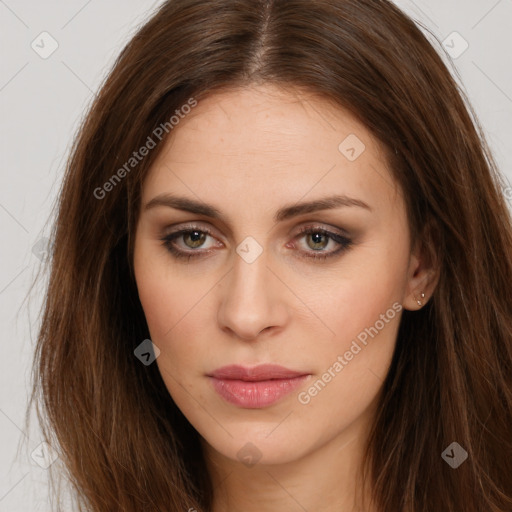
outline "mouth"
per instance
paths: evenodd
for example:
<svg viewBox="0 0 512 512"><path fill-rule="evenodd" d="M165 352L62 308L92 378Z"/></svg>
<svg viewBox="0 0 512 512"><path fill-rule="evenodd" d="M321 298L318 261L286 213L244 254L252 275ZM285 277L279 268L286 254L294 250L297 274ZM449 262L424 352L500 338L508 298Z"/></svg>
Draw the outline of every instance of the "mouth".
<svg viewBox="0 0 512 512"><path fill-rule="evenodd" d="M225 366L214 371L208 376L216 392L228 402L239 407L252 409L268 407L296 389L310 377L310 373L291 370L279 365L264 364L254 367L247 367L236 365Z"/></svg>

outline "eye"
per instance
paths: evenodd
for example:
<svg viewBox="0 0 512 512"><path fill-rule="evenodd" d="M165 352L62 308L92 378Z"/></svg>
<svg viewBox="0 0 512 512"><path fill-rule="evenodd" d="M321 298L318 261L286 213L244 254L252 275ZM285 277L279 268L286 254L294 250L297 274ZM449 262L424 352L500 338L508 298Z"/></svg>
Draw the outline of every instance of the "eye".
<svg viewBox="0 0 512 512"><path fill-rule="evenodd" d="M301 257L317 259L325 259L339 255L349 249L353 243L351 239L339 233L332 232L317 226L308 225L301 228L295 239L305 239L306 250L302 251ZM334 246L333 250L324 250L330 246Z"/></svg>
<svg viewBox="0 0 512 512"><path fill-rule="evenodd" d="M188 260L191 258L201 256L210 251L196 251L196 249L203 247L208 237L211 237L211 231L207 228L200 228L196 226L188 226L166 236L160 239L164 246L175 258L185 258Z"/></svg>
<svg viewBox="0 0 512 512"><path fill-rule="evenodd" d="M301 228L298 234L293 238L296 240L305 239L305 247L299 251L301 257L317 259L325 259L339 255L350 248L353 244L352 240L340 233L336 233L317 226L308 225ZM188 262L192 258L200 257L210 253L212 248L224 245L220 242L208 245L206 243L209 237L212 238L212 232L207 228L201 228L194 225L190 225L167 235L161 238L162 244L175 258L180 259L186 258ZM331 250L325 250L331 246L335 247ZM296 247L292 242L291 247Z"/></svg>

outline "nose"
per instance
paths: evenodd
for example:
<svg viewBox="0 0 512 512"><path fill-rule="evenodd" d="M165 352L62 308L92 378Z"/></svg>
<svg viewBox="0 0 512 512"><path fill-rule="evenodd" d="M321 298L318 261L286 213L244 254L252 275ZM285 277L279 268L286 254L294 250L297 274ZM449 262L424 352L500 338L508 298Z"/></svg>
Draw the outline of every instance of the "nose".
<svg viewBox="0 0 512 512"><path fill-rule="evenodd" d="M259 257L250 264L236 254L233 268L219 285L222 291L222 295L217 317L221 329L230 333L243 340L255 340L262 331L270 332L281 329L288 322L289 310L285 301L286 288L282 283L267 266L266 250Z"/></svg>

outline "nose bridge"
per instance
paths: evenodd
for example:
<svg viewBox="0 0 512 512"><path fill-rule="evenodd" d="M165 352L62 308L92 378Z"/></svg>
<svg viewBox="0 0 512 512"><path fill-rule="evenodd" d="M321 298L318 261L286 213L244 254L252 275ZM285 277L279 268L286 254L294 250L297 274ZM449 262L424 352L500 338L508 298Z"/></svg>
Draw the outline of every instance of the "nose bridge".
<svg viewBox="0 0 512 512"><path fill-rule="evenodd" d="M258 333L269 327L282 324L285 320L283 313L286 309L272 279L272 274L267 267L269 262L268 251L260 249L260 253L255 256L256 247L249 242L242 242L237 248L237 252L234 256L233 267L223 286L223 294L218 314L218 318L221 328L228 328L242 338L249 339L257 337Z"/></svg>

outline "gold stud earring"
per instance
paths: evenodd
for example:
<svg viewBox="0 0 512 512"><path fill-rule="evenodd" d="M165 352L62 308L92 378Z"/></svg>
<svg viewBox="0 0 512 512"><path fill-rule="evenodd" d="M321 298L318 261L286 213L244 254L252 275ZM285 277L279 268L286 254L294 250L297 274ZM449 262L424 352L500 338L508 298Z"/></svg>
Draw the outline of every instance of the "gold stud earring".
<svg viewBox="0 0 512 512"><path fill-rule="evenodd" d="M425 293L424 292L420 292L422 293L420 294L422 299L426 298L425 297ZM417 299L417 304L420 306L422 306L422 301L418 300Z"/></svg>

